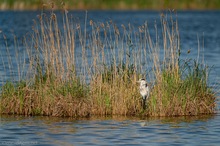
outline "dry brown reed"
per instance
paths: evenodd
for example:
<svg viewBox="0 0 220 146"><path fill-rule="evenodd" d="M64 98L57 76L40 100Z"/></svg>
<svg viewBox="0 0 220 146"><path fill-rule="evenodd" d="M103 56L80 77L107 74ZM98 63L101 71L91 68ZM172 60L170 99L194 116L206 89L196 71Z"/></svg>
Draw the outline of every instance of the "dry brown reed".
<svg viewBox="0 0 220 146"><path fill-rule="evenodd" d="M58 19L56 14L52 12L49 17L43 13L39 15L39 19L35 21L32 36L26 39L26 48L29 59L28 69L23 82L21 80L18 84L6 83L2 88L0 103L1 107L1 113L12 114L37 115L60 116L83 117L93 115L137 115L162 116L195 115L206 113L213 113L215 110L215 94L207 87L207 72L206 68L200 68L199 64L194 64L192 73L189 66L189 75L184 77L180 64L179 57L181 53L180 46L180 41L177 21L172 19L168 21L167 16L162 15L161 20L162 32L158 31L158 27L155 23L155 31L153 37L148 28L148 22L136 29L130 25L126 25L119 26L111 21L105 23L89 22L91 32L87 32L87 16L86 14L84 26L76 22L68 16L67 11L65 11L62 20L62 24L58 23ZM150 83L155 83L150 87L152 88L147 110L143 111L141 107L141 99L136 82L141 77L146 77ZM160 35L163 39L161 44Z"/></svg>

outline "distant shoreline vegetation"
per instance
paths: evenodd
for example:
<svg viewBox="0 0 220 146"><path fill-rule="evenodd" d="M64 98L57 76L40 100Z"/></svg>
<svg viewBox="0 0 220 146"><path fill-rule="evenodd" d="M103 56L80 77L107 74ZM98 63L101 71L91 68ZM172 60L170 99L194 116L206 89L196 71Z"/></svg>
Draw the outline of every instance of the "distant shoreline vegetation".
<svg viewBox="0 0 220 146"><path fill-rule="evenodd" d="M51 8L51 3L55 3L56 6L55 9L62 9L64 6L66 9L75 10L86 10L84 9L91 10L95 9L104 10L141 10L145 9L154 10L173 9L180 10L192 10L190 9L199 10L205 10L220 9L220 1L218 0L180 0L176 1L166 0L50 0L52 1L46 0L0 0L0 10L41 10L44 6L44 8L49 9Z"/></svg>

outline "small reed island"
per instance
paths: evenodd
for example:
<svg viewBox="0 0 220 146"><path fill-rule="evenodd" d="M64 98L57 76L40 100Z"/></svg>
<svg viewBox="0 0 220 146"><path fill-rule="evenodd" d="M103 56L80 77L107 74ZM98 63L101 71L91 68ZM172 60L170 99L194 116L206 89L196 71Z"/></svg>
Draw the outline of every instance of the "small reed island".
<svg viewBox="0 0 220 146"><path fill-rule="evenodd" d="M87 14L85 14L85 24L81 24L76 21L65 11L61 18L57 18L56 14L52 12L49 16L43 13L39 15L37 20L34 21L33 30L23 41L26 49L26 56L28 61L18 62L18 81L9 80L2 85L0 96L0 114L59 116L64 117L87 117L95 115L106 116L106 115L143 116L180 116L191 115L212 114L216 112L216 95L212 88L208 86L208 75L210 68L201 62L199 58L181 59L182 52L177 19L175 13L161 14L161 22L157 22L153 28L148 28L148 21L136 28L129 24L116 24L112 21L103 22L95 22L91 20L87 20ZM17 55L19 61L23 56ZM8 56L9 60L13 57Z"/></svg>

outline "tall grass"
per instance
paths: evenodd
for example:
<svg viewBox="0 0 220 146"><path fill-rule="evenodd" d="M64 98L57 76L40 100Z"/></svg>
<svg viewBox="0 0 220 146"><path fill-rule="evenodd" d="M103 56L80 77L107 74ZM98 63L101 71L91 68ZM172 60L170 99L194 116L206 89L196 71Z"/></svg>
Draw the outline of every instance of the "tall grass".
<svg viewBox="0 0 220 146"><path fill-rule="evenodd" d="M160 116L194 115L215 113L215 95L208 86L208 68L196 61L185 61L180 59L181 51L177 20L173 16L161 15L161 28L156 23L153 32L148 27L148 22L135 29L131 24L119 26L111 21L103 23L98 23L91 20L87 23L87 15L85 15L85 24L76 23L73 18L68 16L67 12L65 11L62 18L62 24L55 13L51 12L49 17L43 13L39 17L34 23L32 35L24 41L26 45L27 54L29 58L28 69L25 74L17 84L14 84L10 81L3 85L0 99L1 113L13 114L36 115L42 115L82 117L93 115L137 115ZM150 98L147 104L147 110L143 110L141 106L141 99L136 82L141 77L146 77L151 84L151 89Z"/></svg>

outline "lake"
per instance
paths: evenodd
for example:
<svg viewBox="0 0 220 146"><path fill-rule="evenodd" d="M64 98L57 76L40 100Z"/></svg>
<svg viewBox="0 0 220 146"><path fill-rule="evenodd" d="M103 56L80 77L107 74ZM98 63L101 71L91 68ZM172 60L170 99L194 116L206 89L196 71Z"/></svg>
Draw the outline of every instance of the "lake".
<svg viewBox="0 0 220 146"><path fill-rule="evenodd" d="M219 136L220 132L220 115L214 116L188 117L160 118L149 118L143 119L132 117L112 117L106 118L94 117L90 119L77 119L62 118L40 117L1 116L1 132L0 136L1 140L0 145L52 145L67 145L65 146L74 145L218 145L220 142Z"/></svg>
<svg viewBox="0 0 220 146"><path fill-rule="evenodd" d="M162 118L118 117L92 117L89 119L77 119L65 118L43 117L4 116L0 116L0 145L219 145L220 141L220 116L218 112L216 115L206 116L184 117ZM215 91L219 91L220 79L220 24L220 11L179 11L177 14L183 58L184 58L188 50L192 50L189 57L196 58L198 50L198 38L201 45L200 55L204 57L205 62L210 66L213 66L210 73L209 84ZM32 30L33 21L41 11L0 11L0 53L1 57L0 66L0 85L4 84L7 80L12 78L8 72L9 68L4 64L7 64L7 57L8 53L13 55L14 45L14 36L17 37L20 51L22 52L23 46L19 41ZM149 24L149 28L153 28L155 21L160 22L160 12L156 11L88 11L88 20L91 19L96 22L103 22L112 20L119 25L128 23L138 27L147 21ZM81 11L70 11L69 13L79 21L83 23L85 18L85 12ZM10 51L8 52L5 51L5 40L7 40L7 46Z"/></svg>

